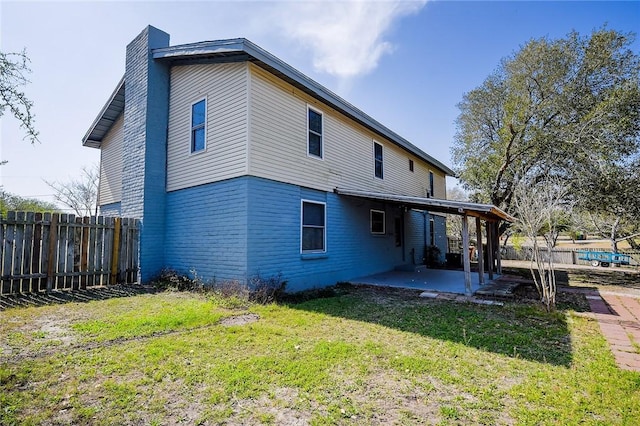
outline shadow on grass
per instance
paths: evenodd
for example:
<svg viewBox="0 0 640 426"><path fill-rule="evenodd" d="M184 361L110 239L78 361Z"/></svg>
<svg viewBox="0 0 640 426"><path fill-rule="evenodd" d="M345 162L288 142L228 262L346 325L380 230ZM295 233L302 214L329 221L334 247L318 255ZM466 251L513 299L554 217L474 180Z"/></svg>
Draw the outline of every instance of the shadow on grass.
<svg viewBox="0 0 640 426"><path fill-rule="evenodd" d="M361 286L339 285L332 289L333 293L331 298L327 289L320 297L304 301L304 296L288 304L291 308L334 316L351 320L367 322L422 336L454 343L503 355L568 367L572 359L572 348L569 330L563 312L547 313L538 305L530 304L508 303L504 306L490 306L444 300L420 298L416 290Z"/></svg>
<svg viewBox="0 0 640 426"><path fill-rule="evenodd" d="M58 304L74 302L86 302L123 297L129 297L143 294L154 293L158 291L155 287L131 284L127 285L122 284L82 290L57 291L53 291L49 293L31 293L0 296L0 311L12 308Z"/></svg>

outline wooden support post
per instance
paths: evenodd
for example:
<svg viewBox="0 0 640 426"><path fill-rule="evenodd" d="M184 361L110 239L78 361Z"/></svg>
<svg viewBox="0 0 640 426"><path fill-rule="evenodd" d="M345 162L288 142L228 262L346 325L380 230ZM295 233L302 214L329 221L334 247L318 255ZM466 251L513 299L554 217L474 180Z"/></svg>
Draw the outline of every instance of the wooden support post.
<svg viewBox="0 0 640 426"><path fill-rule="evenodd" d="M497 221L494 227L495 244L496 258L496 271L498 275L502 274L501 259L501 253L500 240L499 236L498 227L499 223Z"/></svg>
<svg viewBox="0 0 640 426"><path fill-rule="evenodd" d="M494 222L488 221L486 223L487 245L487 251L488 263L487 267L489 275L489 279L492 280L494 279L494 249L493 232Z"/></svg>
<svg viewBox="0 0 640 426"><path fill-rule="evenodd" d="M110 280L109 284L117 284L118 268L119 264L118 259L120 248L120 236L121 218L117 217L114 221L114 225L112 253L111 263Z"/></svg>
<svg viewBox="0 0 640 426"><path fill-rule="evenodd" d="M464 271L465 289L465 293L468 297L472 295L471 275L470 266L470 251L469 236L468 217L466 213L462 217L462 227L463 249L463 261Z"/></svg>
<svg viewBox="0 0 640 426"><path fill-rule="evenodd" d="M53 284L55 277L55 266L57 263L56 253L58 234L58 224L59 214L52 214L49 229L49 234L47 264L47 281L46 288L48 294L53 288Z"/></svg>
<svg viewBox="0 0 640 426"><path fill-rule="evenodd" d="M479 280L480 285L485 285L484 270L484 252L482 242L482 228L481 221L480 217L476 217L476 223L477 245L478 268Z"/></svg>

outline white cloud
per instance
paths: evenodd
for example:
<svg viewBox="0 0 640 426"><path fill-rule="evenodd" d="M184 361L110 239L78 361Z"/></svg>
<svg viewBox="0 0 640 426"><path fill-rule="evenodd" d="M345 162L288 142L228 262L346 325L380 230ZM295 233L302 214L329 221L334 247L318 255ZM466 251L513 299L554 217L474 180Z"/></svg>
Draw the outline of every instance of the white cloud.
<svg viewBox="0 0 640 426"><path fill-rule="evenodd" d="M316 71L324 72L344 80L368 73L374 69L383 55L392 52L394 47L390 42L385 40L385 35L400 18L418 12L425 4L427 0L413 1L363 1L337 1L287 2L279 3L274 12L275 16L269 21L278 25L286 38L304 48L310 49Z"/></svg>

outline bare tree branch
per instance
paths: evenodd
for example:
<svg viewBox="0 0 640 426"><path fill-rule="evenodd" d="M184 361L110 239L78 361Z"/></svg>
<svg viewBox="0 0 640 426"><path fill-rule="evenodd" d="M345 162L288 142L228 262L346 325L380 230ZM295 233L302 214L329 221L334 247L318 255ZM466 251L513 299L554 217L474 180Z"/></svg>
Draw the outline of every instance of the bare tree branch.
<svg viewBox="0 0 640 426"><path fill-rule="evenodd" d="M513 206L517 217L516 228L533 242L533 247L530 265L531 272L542 302L548 311L555 309L556 281L554 263L552 252L554 237L558 232L558 228L568 208L566 203L567 195L567 187L561 180L550 177L544 180L521 182L515 189ZM545 246L541 248L538 237L544 236Z"/></svg>
<svg viewBox="0 0 640 426"><path fill-rule="evenodd" d="M26 79L25 74L32 72L28 66L30 61L26 54L25 50L19 53L6 53L0 52L0 117L2 117L7 108L20 123L20 127L26 131L25 139L29 139L33 143L38 142L38 133L34 125L33 102L28 99L24 92L19 89L23 86L30 82Z"/></svg>
<svg viewBox="0 0 640 426"><path fill-rule="evenodd" d="M97 200L97 196L99 177L99 169L97 165L89 167L83 167L81 171L81 176L77 179L73 179L65 183L44 181L48 186L54 190L54 198L61 203L67 206L73 210L77 216L90 216L94 213Z"/></svg>

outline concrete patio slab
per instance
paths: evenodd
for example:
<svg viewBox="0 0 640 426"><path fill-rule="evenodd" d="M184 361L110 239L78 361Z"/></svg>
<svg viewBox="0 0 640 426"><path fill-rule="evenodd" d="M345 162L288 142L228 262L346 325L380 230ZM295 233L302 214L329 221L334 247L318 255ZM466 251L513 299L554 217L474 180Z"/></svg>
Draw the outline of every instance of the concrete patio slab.
<svg viewBox="0 0 640 426"><path fill-rule="evenodd" d="M352 284L360 284L378 286L414 289L433 292L440 292L461 294L465 294L464 272L457 270L431 269L425 269L417 271L392 271L366 276L355 278L348 281ZM471 273L472 293L481 288L479 282L479 275L476 271ZM488 274L485 274L485 282L489 283Z"/></svg>

